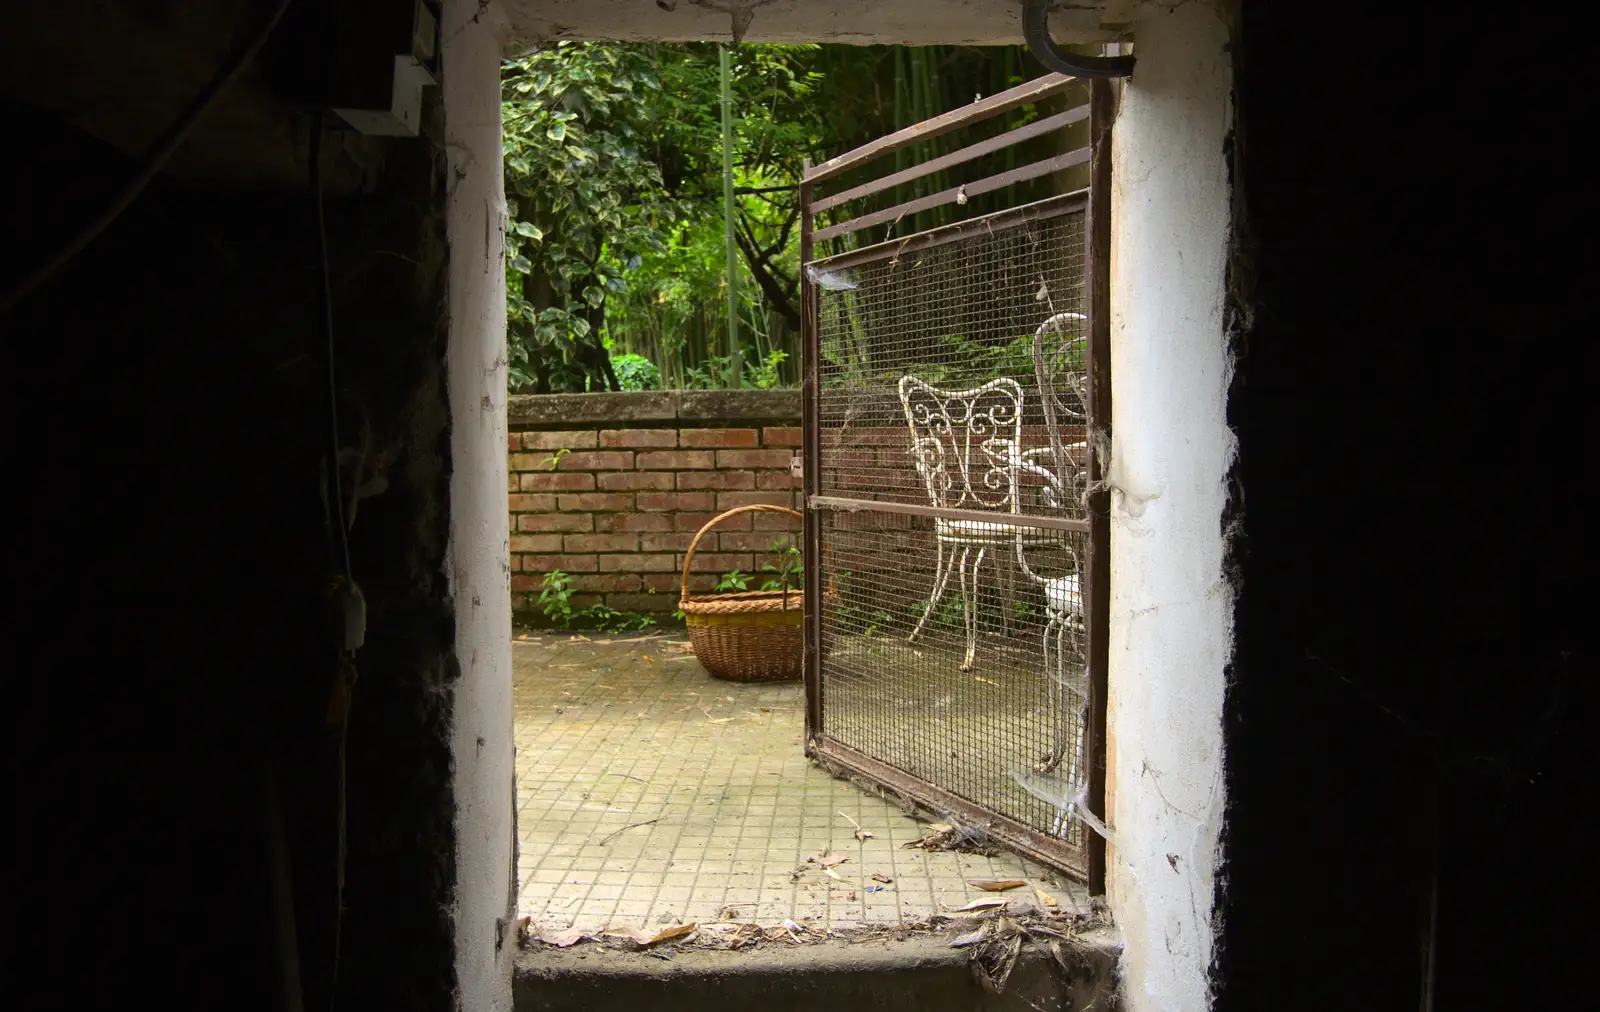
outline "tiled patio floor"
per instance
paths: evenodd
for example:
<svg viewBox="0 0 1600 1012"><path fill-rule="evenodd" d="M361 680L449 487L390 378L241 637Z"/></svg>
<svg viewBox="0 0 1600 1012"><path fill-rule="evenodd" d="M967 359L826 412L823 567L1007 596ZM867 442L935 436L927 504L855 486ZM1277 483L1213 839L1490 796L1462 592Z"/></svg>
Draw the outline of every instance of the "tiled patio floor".
<svg viewBox="0 0 1600 1012"><path fill-rule="evenodd" d="M1026 879L1029 887L1004 894L1013 901L1037 900L1036 887L1068 909L1076 900L1064 881L1011 854L992 857L901 848L924 834L923 824L905 815L897 803L866 792L811 765L803 754L803 698L800 683L742 684L715 680L695 661L682 632L610 635L533 634L514 643L520 910L545 929L635 927L690 921L744 920L776 925L786 918L820 927L842 928L915 919L989 895L969 884L984 879ZM834 867L836 880L806 858L825 850L850 859ZM873 836L855 840L852 819Z"/></svg>

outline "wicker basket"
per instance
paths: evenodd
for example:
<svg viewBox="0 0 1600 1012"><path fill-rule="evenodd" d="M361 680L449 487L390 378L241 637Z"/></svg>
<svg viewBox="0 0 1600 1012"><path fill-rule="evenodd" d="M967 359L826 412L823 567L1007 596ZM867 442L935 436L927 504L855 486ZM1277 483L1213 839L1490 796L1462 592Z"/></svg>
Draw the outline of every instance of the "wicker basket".
<svg viewBox="0 0 1600 1012"><path fill-rule="evenodd" d="M688 586L691 563L700 542L712 528L725 519L746 512L778 512L800 517L798 512L783 507L757 504L740 507L721 513L703 526L690 544L684 560L680 606L683 611L697 658L714 677L746 683L801 678L803 658L803 593L798 590L755 591L690 597Z"/></svg>

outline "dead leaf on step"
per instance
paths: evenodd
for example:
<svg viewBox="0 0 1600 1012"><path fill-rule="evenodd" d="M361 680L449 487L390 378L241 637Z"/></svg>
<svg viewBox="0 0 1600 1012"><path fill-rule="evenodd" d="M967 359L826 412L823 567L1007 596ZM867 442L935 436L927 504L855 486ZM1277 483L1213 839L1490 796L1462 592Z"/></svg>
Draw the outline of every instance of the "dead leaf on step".
<svg viewBox="0 0 1600 1012"><path fill-rule="evenodd" d="M824 868L830 868L849 861L848 855L831 855L826 851L808 857L808 862L820 865Z"/></svg>
<svg viewBox="0 0 1600 1012"><path fill-rule="evenodd" d="M959 936L955 938L949 943L951 948L961 948L973 945L983 941L987 935L989 926L986 922L975 930Z"/></svg>
<svg viewBox="0 0 1600 1012"><path fill-rule="evenodd" d="M962 907L956 908L955 912L969 912L1001 908L1006 905L1006 901L1002 899L980 899L970 902Z"/></svg>
<svg viewBox="0 0 1600 1012"><path fill-rule="evenodd" d="M1001 892L1026 886L1026 882L1022 880L979 880L969 882L970 885L988 892Z"/></svg>
<svg viewBox="0 0 1600 1012"><path fill-rule="evenodd" d="M1035 894L1042 906L1047 907L1055 907L1059 904L1056 898L1040 889L1035 888Z"/></svg>
<svg viewBox="0 0 1600 1012"><path fill-rule="evenodd" d="M885 884L891 883L894 881L892 877L880 872L881 873L874 873L871 877L874 881Z"/></svg>
<svg viewBox="0 0 1600 1012"><path fill-rule="evenodd" d="M837 874L832 868L824 868L824 873L833 879L843 881L842 877Z"/></svg>
<svg viewBox="0 0 1600 1012"><path fill-rule="evenodd" d="M645 655L641 655L641 659L646 663L654 663L654 658L647 654L643 654Z"/></svg>
<svg viewBox="0 0 1600 1012"><path fill-rule="evenodd" d="M609 931L603 933L603 937L613 937L629 941L639 948L648 948L669 941L686 937L695 932L698 926L695 922L666 928L654 933L644 929Z"/></svg>
<svg viewBox="0 0 1600 1012"><path fill-rule="evenodd" d="M542 933L538 936L538 940L547 945L562 948L570 947L588 936L581 928L570 928L563 931Z"/></svg>

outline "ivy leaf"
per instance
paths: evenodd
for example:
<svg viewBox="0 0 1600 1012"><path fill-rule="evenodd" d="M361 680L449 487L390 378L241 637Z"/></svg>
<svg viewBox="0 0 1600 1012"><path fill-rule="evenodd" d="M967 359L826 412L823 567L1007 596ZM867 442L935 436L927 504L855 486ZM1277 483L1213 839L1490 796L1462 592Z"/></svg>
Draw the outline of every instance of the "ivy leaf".
<svg viewBox="0 0 1600 1012"><path fill-rule="evenodd" d="M587 336L591 329L587 320L581 317L570 317L570 324L572 330L579 338Z"/></svg>
<svg viewBox="0 0 1600 1012"><path fill-rule="evenodd" d="M546 135L551 141L560 142L564 140L566 133L566 126L565 122L558 120L550 125L546 131Z"/></svg>
<svg viewBox="0 0 1600 1012"><path fill-rule="evenodd" d="M533 270L533 265L525 256L517 255L511 259L508 265L511 269L523 274L530 274Z"/></svg>
<svg viewBox="0 0 1600 1012"><path fill-rule="evenodd" d="M532 238L537 241L543 240L543 232L539 228L528 222L517 222L515 229L518 235Z"/></svg>
<svg viewBox="0 0 1600 1012"><path fill-rule="evenodd" d="M582 292L583 299L592 307L598 307L605 301L605 292L602 288L592 285L585 287Z"/></svg>

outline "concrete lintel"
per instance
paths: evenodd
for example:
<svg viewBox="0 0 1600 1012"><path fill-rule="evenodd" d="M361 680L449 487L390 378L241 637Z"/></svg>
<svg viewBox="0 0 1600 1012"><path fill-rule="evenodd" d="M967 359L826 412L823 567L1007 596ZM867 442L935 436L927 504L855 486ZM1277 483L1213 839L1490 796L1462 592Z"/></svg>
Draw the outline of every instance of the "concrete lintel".
<svg viewBox="0 0 1600 1012"><path fill-rule="evenodd" d="M524 51L538 43L556 40L686 41L730 39L737 14L744 41L785 43L828 42L852 44L957 45L1011 45L1022 44L1019 0L661 0L507 0L505 7L510 28L510 51ZM1114 41L1122 37L1127 5L1103 0L1062 0L1049 19L1057 41L1070 44Z"/></svg>

